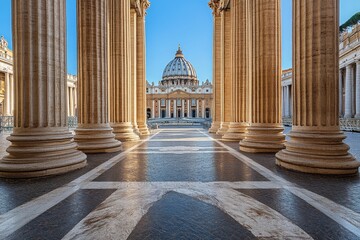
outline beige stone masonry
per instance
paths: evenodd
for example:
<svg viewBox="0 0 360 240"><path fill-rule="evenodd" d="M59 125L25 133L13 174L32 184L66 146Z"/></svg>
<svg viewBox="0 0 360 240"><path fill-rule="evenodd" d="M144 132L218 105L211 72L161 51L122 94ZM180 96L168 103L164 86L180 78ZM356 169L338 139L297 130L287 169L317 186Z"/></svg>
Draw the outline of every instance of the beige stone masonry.
<svg viewBox="0 0 360 240"><path fill-rule="evenodd" d="M131 55L130 51L131 47L130 24L130 0L108 0L108 9L109 57L109 69L110 109L110 121L113 128L116 139L123 141L130 141L139 140L139 136L135 134L131 120L131 110L129 110L135 106L131 106L131 82Z"/></svg>
<svg viewBox="0 0 360 240"><path fill-rule="evenodd" d="M251 104L250 127L248 127L245 137L240 143L240 150L247 152L276 152L284 148L285 137L283 131L281 112L281 45L280 0L251 0L249 3L250 24L251 44L250 48L251 76L250 93L251 91Z"/></svg>
<svg viewBox="0 0 360 240"><path fill-rule="evenodd" d="M13 0L12 10L13 22L14 55L15 99L14 130L8 140L12 143L7 150L9 154L0 161L0 177L23 178L53 175L67 172L84 167L86 163L86 155L77 150L77 145L73 140L73 136L69 131L67 126L66 69L66 25L65 0L54 0L50 1L36 0Z"/></svg>
<svg viewBox="0 0 360 240"><path fill-rule="evenodd" d="M239 0L237 1L231 1L231 11L232 33L232 84L233 82L232 91L232 103L233 110L232 121L229 126L229 128L222 138L225 140L233 140L238 141L244 138L246 129L249 125L248 121L249 111L249 85L250 81L249 68L249 46L248 34L249 30L247 5L249 0Z"/></svg>
<svg viewBox="0 0 360 240"><path fill-rule="evenodd" d="M291 139L286 144L286 149L276 154L276 163L285 168L308 173L327 174L354 174L358 172L359 163L352 155L348 153L349 147L343 143L345 136L339 127L339 71L339 35L338 27L339 21L339 8L338 1L330 0L293 0L294 13L293 18L293 71L294 103L293 128L289 135Z"/></svg>
<svg viewBox="0 0 360 240"><path fill-rule="evenodd" d="M107 0L77 0L78 32L78 121L78 125L74 139L78 144L80 150L86 153L92 153L113 152L121 150L121 142L116 140L109 123L108 116L108 76L107 72L108 68L107 49L107 19L106 10Z"/></svg>

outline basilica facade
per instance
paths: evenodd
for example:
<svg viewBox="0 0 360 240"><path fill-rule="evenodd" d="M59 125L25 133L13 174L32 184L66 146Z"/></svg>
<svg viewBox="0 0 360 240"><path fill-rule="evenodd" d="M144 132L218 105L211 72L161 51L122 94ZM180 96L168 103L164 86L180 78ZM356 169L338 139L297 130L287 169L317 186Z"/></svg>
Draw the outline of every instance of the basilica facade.
<svg viewBox="0 0 360 240"><path fill-rule="evenodd" d="M162 80L156 85L147 83L147 119L172 118L200 118L207 119L211 118L212 94L212 84L208 79L200 85L195 69L189 61L185 59L184 55L180 47L179 48L174 59L168 63L163 72Z"/></svg>

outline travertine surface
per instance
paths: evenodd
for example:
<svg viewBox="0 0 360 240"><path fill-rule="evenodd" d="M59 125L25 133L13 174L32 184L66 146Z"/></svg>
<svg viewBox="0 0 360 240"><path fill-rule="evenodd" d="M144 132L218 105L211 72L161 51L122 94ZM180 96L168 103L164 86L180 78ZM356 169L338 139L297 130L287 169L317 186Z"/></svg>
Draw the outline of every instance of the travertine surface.
<svg viewBox="0 0 360 240"><path fill-rule="evenodd" d="M38 0L28 0L27 5L21 0L14 0L12 7L15 62L15 108L14 131L8 139L12 145L6 150L9 154L0 161L0 176L14 178L46 176L66 172L86 166L86 155L76 149L78 145L73 142L73 135L68 131L67 124L66 99L66 33L65 0L42 1Z"/></svg>
<svg viewBox="0 0 360 240"><path fill-rule="evenodd" d="M247 9L248 0L240 0L236 1L232 1L231 4L232 40L232 89L232 121L229 126L228 130L223 137L223 139L230 140L240 140L244 138L246 129L248 125L249 109L249 85L250 81L249 68L250 65L249 60L250 46L248 34L249 33L248 24L249 17Z"/></svg>
<svg viewBox="0 0 360 240"><path fill-rule="evenodd" d="M126 141L139 140L139 136L134 131L132 123L131 108L135 108L131 104L131 55L130 51L131 47L130 22L130 0L119 1L117 0L109 0L108 4L109 50L109 64L110 114L110 118L111 126L113 127L116 139Z"/></svg>
<svg viewBox="0 0 360 240"><path fill-rule="evenodd" d="M339 107L338 103L339 99L338 49L339 45L338 30L338 2L331 0L293 0L294 13L293 20L294 37L293 41L294 65L294 85L295 89L294 100L293 128L289 135L291 139L286 144L286 149L276 154L277 159L276 163L281 166L290 169L303 172L325 174L353 174L357 172L360 164L352 155L348 153L349 147L343 143L345 136L339 127Z"/></svg>
<svg viewBox="0 0 360 240"><path fill-rule="evenodd" d="M283 144L285 140L282 123L281 110L281 38L280 15L280 0L268 0L266 1L258 0L249 1L250 26L251 42L250 50L251 49L250 59L251 63L251 84L250 88L251 96L251 104L250 127L248 127L245 139L240 142L240 150L248 152L276 152L284 148Z"/></svg>
<svg viewBox="0 0 360 240"><path fill-rule="evenodd" d="M108 120L108 78L107 69L108 71L107 47L106 0L77 0L78 32L78 104L78 127L75 131L76 134L74 138L78 145L80 150L87 153L112 152L121 150L121 142L116 141Z"/></svg>

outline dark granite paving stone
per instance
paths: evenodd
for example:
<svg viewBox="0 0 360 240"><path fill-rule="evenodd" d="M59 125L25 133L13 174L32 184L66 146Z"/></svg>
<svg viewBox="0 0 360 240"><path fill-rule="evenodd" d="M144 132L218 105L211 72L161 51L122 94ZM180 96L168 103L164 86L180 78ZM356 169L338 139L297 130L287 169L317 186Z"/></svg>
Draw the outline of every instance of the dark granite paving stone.
<svg viewBox="0 0 360 240"><path fill-rule="evenodd" d="M94 181L156 181L199 181L203 182L220 181L267 181L267 179L238 160L229 153L201 153L179 154L173 154L169 153L163 154L135 154L126 155L126 158L98 177Z"/></svg>
<svg viewBox="0 0 360 240"><path fill-rule="evenodd" d="M169 192L160 200L153 205L145 216L140 221L129 237L128 240L163 239L248 239L256 239L251 232L237 222L232 218L214 206L200 201L185 195L174 192Z"/></svg>
<svg viewBox="0 0 360 240"><path fill-rule="evenodd" d="M283 189L262 190L254 189L242 189L238 191L247 195L266 205L280 213L302 229L315 239L317 239L352 240L358 239L358 237L307 203L291 193Z"/></svg>
<svg viewBox="0 0 360 240"><path fill-rule="evenodd" d="M279 167L275 163L275 154L251 154L242 152L242 153L263 166L274 172L274 174L283 178L302 187L325 197L339 204L351 209L356 212L360 213L360 179L359 175L349 176L329 176L323 175L309 174L292 171Z"/></svg>
<svg viewBox="0 0 360 240"><path fill-rule="evenodd" d="M113 157L119 154L119 152L115 153L101 154L92 154L88 155L88 164L85 168L78 170L62 175L49 177L45 178L25 179L0 179L0 214L7 212L14 208L27 202L33 199L49 192L70 182L86 173L101 164Z"/></svg>
<svg viewBox="0 0 360 240"><path fill-rule="evenodd" d="M98 206L102 202L116 190L108 190L80 190L70 196L44 213L39 216L29 223L15 232L7 238L8 240L33 239L41 240L42 239L50 239L52 240L61 239L79 222Z"/></svg>
<svg viewBox="0 0 360 240"><path fill-rule="evenodd" d="M173 141L169 142L163 141L149 141L140 146L142 147L140 148L151 147L176 147L180 146L191 147L220 147L222 146L217 143L212 141L181 141L183 142L176 141L178 142ZM213 149L208 149L211 150L215 150Z"/></svg>

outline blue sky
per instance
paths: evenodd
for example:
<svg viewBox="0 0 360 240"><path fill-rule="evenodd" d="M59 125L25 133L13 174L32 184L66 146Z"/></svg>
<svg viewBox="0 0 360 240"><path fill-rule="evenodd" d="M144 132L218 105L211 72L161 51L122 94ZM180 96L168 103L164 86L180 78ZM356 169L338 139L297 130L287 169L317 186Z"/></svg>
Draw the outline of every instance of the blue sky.
<svg viewBox="0 0 360 240"><path fill-rule="evenodd" d="M147 80L156 82L161 80L163 70L168 62L173 59L179 43L181 44L185 57L195 66L199 80L204 81L207 79L212 79L212 34L213 28L211 10L208 6L208 0L151 0L151 6L148 11L146 22L147 40ZM68 40L67 44L68 52L68 72L72 74L77 74L76 31L76 0L67 0L67 34ZM291 7L291 0L282 0L282 27L283 61L282 69L291 68L292 55L291 40L292 33L291 26L291 16L292 12ZM11 35L11 0L1 0L0 17L0 35L4 35L9 42L10 49L12 48ZM360 0L340 0L340 24L344 22L352 16L355 12L360 12Z"/></svg>

